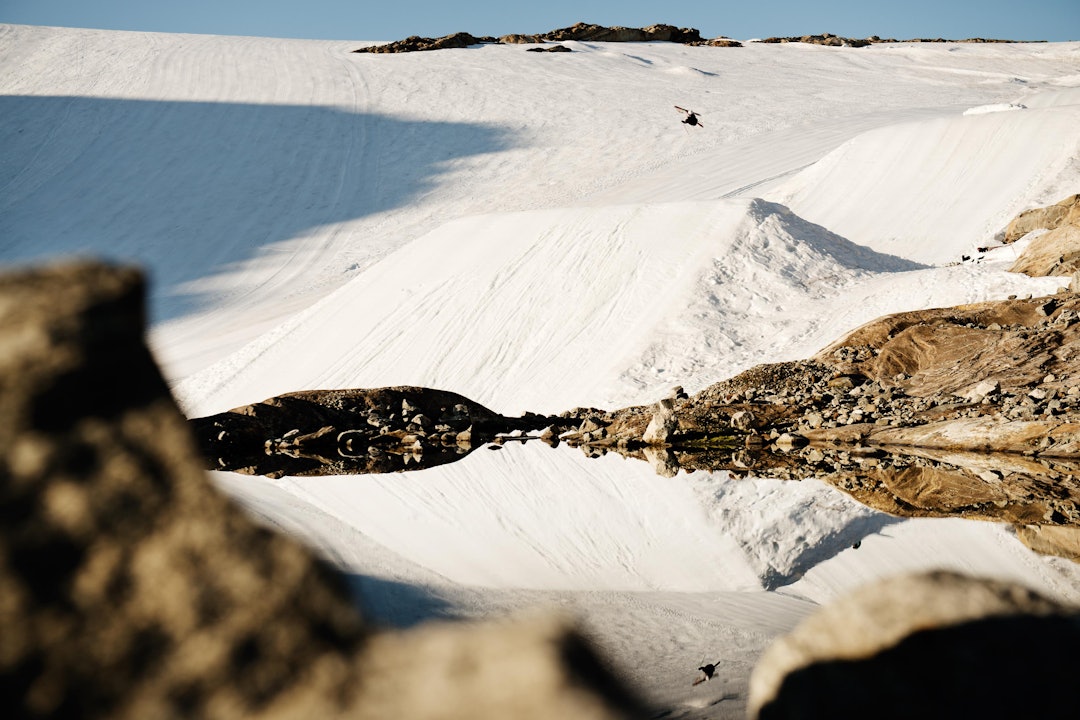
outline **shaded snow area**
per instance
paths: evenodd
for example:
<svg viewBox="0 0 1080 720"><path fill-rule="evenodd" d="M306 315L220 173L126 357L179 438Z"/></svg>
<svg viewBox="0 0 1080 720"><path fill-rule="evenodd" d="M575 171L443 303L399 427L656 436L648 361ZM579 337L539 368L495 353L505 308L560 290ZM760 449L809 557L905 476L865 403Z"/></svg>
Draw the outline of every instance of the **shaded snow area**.
<svg viewBox="0 0 1080 720"><path fill-rule="evenodd" d="M510 45L398 55L352 55L359 43L136 33L0 25L0 256L8 265L79 253L137 262L150 271L151 344L184 411L202 416L293 390L407 384L454 390L505 414L653 403L679 384L692 392L758 363L805 357L866 321L898 311L1057 291L1063 280L1009 274L1014 247L1000 247L999 234L1013 215L1080 190L1080 44L882 44L860 49L753 43L734 49L568 42L571 53L529 53ZM897 520L869 510L812 479L794 483L701 473L662 479L644 463L513 444L497 452L481 448L457 464L389 476L266 479L214 473L217 483L263 522L306 540L347 573L372 616L399 626L434 617L490 616L537 604L567 607L670 717L742 717L748 671L767 643L820 604L866 581L932 566L1018 580L1057 598L1080 602L1080 572L1067 561L1037 557L1005 528L961 521ZM702 659L719 663L719 681L689 686ZM703 127L684 127L676 105L697 111Z"/></svg>

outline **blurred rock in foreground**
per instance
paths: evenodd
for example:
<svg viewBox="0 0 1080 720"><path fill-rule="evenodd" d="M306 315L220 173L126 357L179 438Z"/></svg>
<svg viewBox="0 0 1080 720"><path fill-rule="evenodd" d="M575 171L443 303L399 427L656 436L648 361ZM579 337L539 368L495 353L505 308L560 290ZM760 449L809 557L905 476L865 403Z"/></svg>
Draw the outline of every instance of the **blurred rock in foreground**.
<svg viewBox="0 0 1080 720"><path fill-rule="evenodd" d="M937 572L890 579L864 588L818 611L767 650L751 675L748 709L751 718L828 718L832 720L848 718L1071 718L1076 716L1075 677L1080 665L1074 650L1080 639L1080 609L1063 606L1014 584Z"/></svg>
<svg viewBox="0 0 1080 720"><path fill-rule="evenodd" d="M400 633L380 632L364 624L338 574L297 543L254 524L214 488L203 471L193 439L143 341L145 287L138 271L91 263L72 263L0 276L0 596L0 704L6 717L155 718L390 718L609 718L638 716L638 707L568 622L555 617L529 618L480 625L444 624Z"/></svg>

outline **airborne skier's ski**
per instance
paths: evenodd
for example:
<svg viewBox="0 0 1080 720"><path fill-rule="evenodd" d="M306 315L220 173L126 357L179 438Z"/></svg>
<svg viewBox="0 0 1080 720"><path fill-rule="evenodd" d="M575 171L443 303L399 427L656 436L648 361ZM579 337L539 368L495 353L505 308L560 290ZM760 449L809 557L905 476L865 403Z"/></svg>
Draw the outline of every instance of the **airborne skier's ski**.
<svg viewBox="0 0 1080 720"><path fill-rule="evenodd" d="M673 106L678 110L686 114L688 116L680 122L692 126L703 127L697 115L694 111L683 108L679 106Z"/></svg>

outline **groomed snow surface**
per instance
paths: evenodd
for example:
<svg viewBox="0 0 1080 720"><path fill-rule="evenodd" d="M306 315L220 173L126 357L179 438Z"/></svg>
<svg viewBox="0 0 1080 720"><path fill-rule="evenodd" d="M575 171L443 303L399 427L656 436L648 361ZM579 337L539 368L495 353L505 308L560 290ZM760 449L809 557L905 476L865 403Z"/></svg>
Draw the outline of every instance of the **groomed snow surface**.
<svg viewBox="0 0 1080 720"><path fill-rule="evenodd" d="M878 45L861 49L752 44L740 49L692 48L668 44L567 43L573 53L547 55L505 45L391 56L350 54L361 44L0 26L0 255L9 266L64 254L91 254L140 263L151 272L152 345L186 413L204 415L298 389L416 384L454 390L507 414L653 402L679 384L692 392L758 363L805 357L852 328L888 312L1055 291L1062 281L1008 274L1015 247L993 249L1007 220L1023 209L1056 201L1080 188L1080 44ZM1004 527L958 521L904 521L873 512L814 480L792 483L701 473L661 479L644 463L513 444L497 452L479 449L460 463L401 475L272 480L215 473L218 484L263 521L304 539L350 574L372 616L402 626L433 616L480 617L538 604L570 608L635 683L675 716L742 717L748 671L769 640L821 604L866 581L933 566L1018 580L1055 597L1080 602L1080 573L1073 564L1032 554ZM701 658L719 663L721 680L690 688ZM683 127L674 104L698 111L704 127Z"/></svg>

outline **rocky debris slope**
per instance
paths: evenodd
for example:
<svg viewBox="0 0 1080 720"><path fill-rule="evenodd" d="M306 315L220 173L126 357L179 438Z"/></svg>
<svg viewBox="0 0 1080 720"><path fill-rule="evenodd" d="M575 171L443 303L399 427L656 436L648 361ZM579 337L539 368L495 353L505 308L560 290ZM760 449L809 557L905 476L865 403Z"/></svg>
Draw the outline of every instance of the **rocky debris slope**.
<svg viewBox="0 0 1080 720"><path fill-rule="evenodd" d="M748 714L752 718L942 718L963 716L985 718L1066 718L1075 716L1074 698L1062 689L1072 686L1076 668L1073 648L1080 639L1080 609L1052 601L1015 584L939 572L895 577L864 588L821 609L767 649L751 674Z"/></svg>
<svg viewBox="0 0 1080 720"><path fill-rule="evenodd" d="M145 345L142 277L132 270L88 263L14 273L0 279L0 559L0 705L10 717L150 718L159 717L269 718L622 718L643 716L638 702L628 694L570 622L552 615L478 624L434 624L392 633L368 626L355 609L343 579L296 542L258 526L213 487L197 460L196 445Z"/></svg>
<svg viewBox="0 0 1080 720"><path fill-rule="evenodd" d="M1064 293L1049 297L1012 300L898 314L869 323L805 361L761 365L689 397L680 392L654 406L640 406L613 411L577 410L581 425L561 437L592 455L614 452L647 461L663 476L697 469L789 479L817 476L874 509L905 517L962 517L1028 526L1080 526L1080 294ZM1068 543L1058 538L1042 545L1042 551L1069 556Z"/></svg>
<svg viewBox="0 0 1080 720"><path fill-rule="evenodd" d="M618 26L609 27L587 23L578 23L572 26L540 34L510 34L499 37L477 37L465 32L456 33L438 38L426 38L415 36L391 43L361 48L353 51L359 53L394 53L466 47L481 44L536 44L571 41L596 42L671 42L683 44L719 47L738 47L742 44L728 38L702 39L698 30L693 28L680 28L671 25L657 24L641 28L633 28ZM551 48L551 52L561 51ZM570 50L566 47L562 52Z"/></svg>
<svg viewBox="0 0 1080 720"><path fill-rule="evenodd" d="M561 438L593 455L614 451L650 462L661 475L700 469L782 478L820 477L867 505L894 515L928 517L958 516L1011 523L1018 528L1018 536L1036 550L1071 557L1077 553L1075 529L1080 525L1080 288L1077 280L1057 294L895 314L870 322L803 361L761 365L689 397L679 389L655 405L608 411L577 409L567 416L580 424ZM1048 274L1080 254L1080 238L1075 234L1076 196L1050 207L1022 214L1010 224L1006 239L1013 240L1034 231L1050 230L1034 241L1061 233L1062 249L1055 261L1031 274ZM1033 241L1017 264L1040 249Z"/></svg>
<svg viewBox="0 0 1080 720"><path fill-rule="evenodd" d="M1050 457L1077 457L1080 447L1080 294L1063 293L1043 298L1019 299L897 314L871 322L804 361L763 365L707 388L693 397L672 400L677 422L664 443L677 446L721 437L749 444L863 443L980 451L1003 451ZM602 439L611 445L643 443L644 429L660 408L633 407L590 419L603 426L567 438L593 444Z"/></svg>

